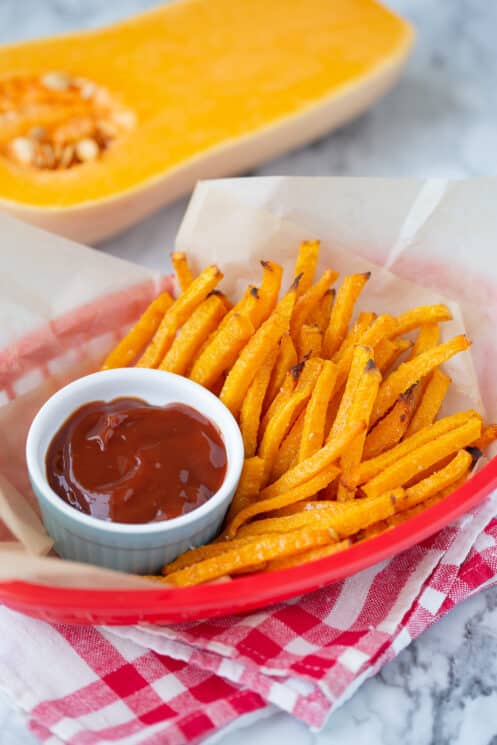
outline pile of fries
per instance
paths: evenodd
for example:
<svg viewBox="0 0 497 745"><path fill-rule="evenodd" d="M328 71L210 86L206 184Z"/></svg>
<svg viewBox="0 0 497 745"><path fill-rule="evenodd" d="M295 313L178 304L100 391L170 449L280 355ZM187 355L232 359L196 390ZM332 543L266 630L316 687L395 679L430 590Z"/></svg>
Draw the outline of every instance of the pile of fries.
<svg viewBox="0 0 497 745"><path fill-rule="evenodd" d="M184 375L215 392L238 420L244 441L245 461L239 486L228 513L223 532L214 542L188 551L163 568L163 577L154 578L180 587L247 573L269 571L294 566L342 551L355 542L366 540L399 524L448 495L469 476L482 451L497 437L497 425L483 425L481 414L471 409L436 420L451 381L440 365L471 345L463 334L440 344L439 325L452 317L446 305L417 307L396 317L362 311L354 318L357 301L370 273L346 275L337 291L332 287L339 275L329 268L315 281L320 242L307 240L300 245L292 286L279 299L283 268L272 261L263 261L260 287L250 285L235 306L216 288L224 275L213 265L194 278L183 253L172 256L180 292L176 301L167 293L160 294L104 363L103 369L131 365L156 368Z"/></svg>

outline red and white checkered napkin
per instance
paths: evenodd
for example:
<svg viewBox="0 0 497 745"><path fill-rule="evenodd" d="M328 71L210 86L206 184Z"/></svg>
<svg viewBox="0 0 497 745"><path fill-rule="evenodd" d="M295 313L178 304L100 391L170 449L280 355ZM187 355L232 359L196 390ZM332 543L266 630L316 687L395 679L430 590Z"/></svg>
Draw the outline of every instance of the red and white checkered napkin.
<svg viewBox="0 0 497 745"><path fill-rule="evenodd" d="M362 682L456 604L497 580L497 492L484 504L432 538L394 558L335 585L254 614L165 627L139 627L99 628L71 626L52 626L0 608L0 683L28 716L31 728L44 742L89 745L111 742L121 745L176 745L204 738L249 712L262 712L270 702L315 727L321 727L332 710L350 696Z"/></svg>

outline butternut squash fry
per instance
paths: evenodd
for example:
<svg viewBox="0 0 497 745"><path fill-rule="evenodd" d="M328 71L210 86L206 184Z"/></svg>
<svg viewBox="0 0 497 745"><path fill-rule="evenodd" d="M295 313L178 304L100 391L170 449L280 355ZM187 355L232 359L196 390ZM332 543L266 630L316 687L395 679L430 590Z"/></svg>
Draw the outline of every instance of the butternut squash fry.
<svg viewBox="0 0 497 745"><path fill-rule="evenodd" d="M236 417L239 413L243 400L260 364L270 355L274 354L282 337L288 330L291 316L295 304L296 290L292 289L280 302L274 311L255 333L242 351L228 374L220 395L221 400Z"/></svg>
<svg viewBox="0 0 497 745"><path fill-rule="evenodd" d="M375 360L379 370L384 375L396 362L400 356L412 346L412 342L407 339L402 339L382 339L375 348Z"/></svg>
<svg viewBox="0 0 497 745"><path fill-rule="evenodd" d="M285 558L275 559L269 562L264 571L274 571L284 569L314 561L334 554L344 550L350 546L352 542L349 538L345 540L316 548L310 549L301 553Z"/></svg>
<svg viewBox="0 0 497 745"><path fill-rule="evenodd" d="M339 348L335 353L332 358L334 362L339 362L345 354L359 342L363 334L377 318L377 314L370 312L360 312L357 319L345 338Z"/></svg>
<svg viewBox="0 0 497 745"><path fill-rule="evenodd" d="M332 358L335 353L339 348L347 334L347 330L353 314L356 301L364 286L370 277L370 272L366 273L350 275L345 278L337 293L334 305L330 317L330 321L323 340L323 355L327 358Z"/></svg>
<svg viewBox="0 0 497 745"><path fill-rule="evenodd" d="M325 294L319 304L309 316L309 322L317 325L320 329L323 336L328 325L331 312L334 302L336 294L336 290L334 288L330 288Z"/></svg>
<svg viewBox="0 0 497 745"><path fill-rule="evenodd" d="M280 391L287 374L297 363L297 353L293 341L288 333L282 336L280 341L278 353L271 377L264 403L263 410L266 411Z"/></svg>
<svg viewBox="0 0 497 745"><path fill-rule="evenodd" d="M421 306L410 310L397 316L397 335L402 335L418 327L450 320L452 319L452 314L446 305L440 304L441 305Z"/></svg>
<svg viewBox="0 0 497 745"><path fill-rule="evenodd" d="M210 266L198 276L167 310L151 341L143 353L137 364L138 367L157 367L170 347L175 337L177 331L189 317L195 309L217 285L224 275L216 266Z"/></svg>
<svg viewBox="0 0 497 745"><path fill-rule="evenodd" d="M328 544L332 540L328 530L303 530L293 533L262 537L258 540L231 550L224 552L218 556L211 557L191 566L168 574L167 581L176 586L188 586L206 582L234 572L244 568L253 566L255 562L265 562L280 557L289 556L306 550L315 547Z"/></svg>
<svg viewBox="0 0 497 745"><path fill-rule="evenodd" d="M302 412L290 430L290 431L282 443L276 457L271 475L271 481L275 481L293 466L299 462L298 455L300 445L303 433L303 429L305 412Z"/></svg>
<svg viewBox="0 0 497 745"><path fill-rule="evenodd" d="M407 430L414 409L416 398L416 391L419 384L417 383L400 396L400 397L390 411L371 429L366 438L363 454L364 459L368 459L373 458L385 451L397 445L404 436Z"/></svg>
<svg viewBox="0 0 497 745"><path fill-rule="evenodd" d="M350 443L359 433L365 429L366 423L362 422L353 423L335 438L326 443L320 450L285 473L276 481L265 488L261 493L260 498L267 499L276 496L305 482L321 471L329 467L339 458Z"/></svg>
<svg viewBox="0 0 497 745"><path fill-rule="evenodd" d="M438 345L440 337L440 329L438 323L428 323L427 325L421 326L410 354L408 358L408 361L416 357L420 354Z"/></svg>
<svg viewBox="0 0 497 745"><path fill-rule="evenodd" d="M171 255L171 259L177 282L181 292L183 292L189 287L192 282L194 277L188 264L188 261L185 253L181 252L173 252Z"/></svg>
<svg viewBox="0 0 497 745"><path fill-rule="evenodd" d="M405 490L405 503L404 508L408 509L434 496L460 480L470 470L473 461L472 456L468 451L463 449L458 452L445 467L435 472L431 475L409 488Z"/></svg>
<svg viewBox="0 0 497 745"><path fill-rule="evenodd" d="M272 471L277 453L280 446L291 426L297 417L304 408L311 395L310 385L307 390L295 390L269 421L262 437L261 443L258 450L258 454L264 461L264 474L263 483L266 484Z"/></svg>
<svg viewBox="0 0 497 745"><path fill-rule="evenodd" d="M298 461L301 462L312 455L322 447L324 440L327 410L330 399L333 393L337 375L337 367L332 361L325 361L316 383L304 415L303 425L298 454Z"/></svg>
<svg viewBox="0 0 497 745"><path fill-rule="evenodd" d="M315 325L303 324L300 329L297 346L297 350L299 359L314 357L320 357L322 349L322 335L319 327Z"/></svg>
<svg viewBox="0 0 497 745"><path fill-rule="evenodd" d="M353 469L346 479L347 486L354 488L368 481L402 458L426 444L435 440L444 434L463 425L474 417L481 418L475 410L468 410L451 415L439 420L429 427L423 429L401 442L396 446L371 459L363 461L359 466Z"/></svg>
<svg viewBox="0 0 497 745"><path fill-rule="evenodd" d="M242 510L256 499L261 491L264 472L264 462L259 456L245 458L239 483L226 517L226 521L229 522Z"/></svg>
<svg viewBox="0 0 497 745"><path fill-rule="evenodd" d="M290 327L291 335L296 343L299 337L300 328L304 324L308 322L309 317L319 305L328 290L338 277L338 273L332 270L326 270L320 278L320 279L298 298L292 316Z"/></svg>
<svg viewBox="0 0 497 745"><path fill-rule="evenodd" d="M261 499L249 505L239 512L228 525L223 534L225 538L230 539L234 537L242 525L258 515L290 505L313 496L330 483L339 473L339 469L331 467L319 473L308 481L293 489L270 499Z"/></svg>
<svg viewBox="0 0 497 745"><path fill-rule="evenodd" d="M184 376L204 342L217 327L220 321L226 313L226 308L222 298L215 294L211 294L195 309L190 317L178 332L169 350L160 364L158 368Z"/></svg>
<svg viewBox="0 0 497 745"><path fill-rule="evenodd" d="M250 457L255 455L258 445L258 436L262 409L264 398L266 394L274 362L273 357L268 357L258 370L255 377L250 386L243 402L240 414L240 427L244 444L245 457Z"/></svg>
<svg viewBox="0 0 497 745"><path fill-rule="evenodd" d="M279 532L286 533L306 528L310 530L328 529L332 531L336 541L336 535L340 539L346 538L371 525L395 514L404 497L404 491L401 487L372 498L359 499L340 503L332 503L329 507L321 509L305 510L283 517L261 519L240 527L237 537L242 538L255 535Z"/></svg>
<svg viewBox="0 0 497 745"><path fill-rule="evenodd" d="M173 300L168 292L163 292L147 307L138 321L127 334L110 353L102 364L101 369L104 370L122 367L126 367L133 362L143 349L150 341L157 330L166 312L173 305Z"/></svg>
<svg viewBox="0 0 497 745"><path fill-rule="evenodd" d="M222 332L215 334L211 341L200 354L193 365L189 375L190 379L208 388L214 385L223 372L231 368L238 358L241 351L253 336L254 332L254 327L248 317L242 314L235 313L231 315Z"/></svg>
<svg viewBox="0 0 497 745"><path fill-rule="evenodd" d="M319 255L320 247L320 241L316 240L301 241L295 266L294 275L294 279L300 278L296 292L298 296L302 295L310 288L313 283Z"/></svg>
<svg viewBox="0 0 497 745"><path fill-rule="evenodd" d="M277 304L280 290L283 271L281 265L271 261L261 261L261 265L263 269L263 277L259 294L259 298L260 302L254 313L252 320L256 328L270 316Z"/></svg>
<svg viewBox="0 0 497 745"><path fill-rule="evenodd" d="M358 384L368 367L375 369L372 347L358 344L352 350L352 358L344 392L339 405L336 416L327 438L328 441L337 436L347 425L349 421L349 416Z"/></svg>
<svg viewBox="0 0 497 745"><path fill-rule="evenodd" d="M412 385L454 355L469 348L471 343L465 335L460 335L421 354L409 362L402 363L399 367L384 380L380 388L372 417L373 424L385 414L393 405L398 397Z"/></svg>
<svg viewBox="0 0 497 745"><path fill-rule="evenodd" d="M458 450L467 446L478 437L481 431L481 419L477 417L472 417L464 424L444 434L413 451L398 460L369 481L361 488L368 498L376 496L386 491L403 485L415 476Z"/></svg>
<svg viewBox="0 0 497 745"><path fill-rule="evenodd" d="M484 427L481 436L471 445L481 450L484 450L497 439L497 424L492 424Z"/></svg>
<svg viewBox="0 0 497 745"><path fill-rule="evenodd" d="M366 422L366 427L350 444L339 460L343 474L347 474L355 466L361 462L368 424L381 380L381 376L371 356L357 385L350 411L349 421L362 421ZM337 496L338 501L345 501L354 498L355 492L339 482Z"/></svg>
<svg viewBox="0 0 497 745"><path fill-rule="evenodd" d="M437 368L433 372L427 381L419 403L407 429L407 436L411 435L423 428L432 424L438 414L451 382L451 378Z"/></svg>

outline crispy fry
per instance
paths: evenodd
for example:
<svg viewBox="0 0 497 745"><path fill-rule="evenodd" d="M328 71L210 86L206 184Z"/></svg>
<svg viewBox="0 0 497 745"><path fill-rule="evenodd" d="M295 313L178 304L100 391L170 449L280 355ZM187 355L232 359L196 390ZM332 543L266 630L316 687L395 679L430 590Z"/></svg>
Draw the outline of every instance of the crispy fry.
<svg viewBox="0 0 497 745"><path fill-rule="evenodd" d="M352 405L358 384L368 367L375 369L372 347L358 344L352 350L352 358L349 372L344 392L339 405L336 416L327 438L328 441L337 436L347 425L349 421L349 415Z"/></svg>
<svg viewBox="0 0 497 745"><path fill-rule="evenodd" d="M463 449L458 452L445 467L437 471L410 488L406 489L403 509L408 509L432 497L451 486L464 476L468 472L472 465L472 456L468 451Z"/></svg>
<svg viewBox="0 0 497 745"><path fill-rule="evenodd" d="M363 334L377 318L377 314L370 312L360 312L357 319L340 346L333 356L333 361L338 362L345 356L345 354L357 344Z"/></svg>
<svg viewBox="0 0 497 745"><path fill-rule="evenodd" d="M266 415L261 426L262 440L260 448L260 455L265 459L265 479L268 479L272 471L277 454L282 441L295 420L300 414L311 395L321 370L323 362L316 358L311 358L298 365L300 375L296 383L294 392L288 392L283 388L280 395L276 398Z"/></svg>
<svg viewBox="0 0 497 745"><path fill-rule="evenodd" d="M295 289L292 289L280 302L272 314L255 333L242 351L228 374L220 396L221 401L228 407L233 414L238 415L244 398L260 364L270 355L274 354L282 336L288 331L291 316L296 298Z"/></svg>
<svg viewBox="0 0 497 745"><path fill-rule="evenodd" d="M262 437L261 443L258 452L259 456L263 458L264 462L264 483L267 483L271 473L278 450L284 438L295 420L305 406L311 395L311 388L309 385L307 390L295 390L286 401L269 421Z"/></svg>
<svg viewBox="0 0 497 745"><path fill-rule="evenodd" d="M411 435L423 428L433 423L438 414L451 382L451 378L439 369L435 369L426 383L419 403L407 429L407 436Z"/></svg>
<svg viewBox="0 0 497 745"><path fill-rule="evenodd" d="M319 358L309 358L304 360L302 370L296 382L296 390L301 391L311 391L315 385L322 369L324 361Z"/></svg>
<svg viewBox="0 0 497 745"><path fill-rule="evenodd" d="M269 562L263 561L261 562L246 566L240 569L232 571L230 578L233 577L265 571Z"/></svg>
<svg viewBox="0 0 497 745"><path fill-rule="evenodd" d="M309 240L301 242L294 272L294 278L300 277L297 290L297 295L301 296L310 288L314 280L320 248L320 241L316 240Z"/></svg>
<svg viewBox="0 0 497 745"><path fill-rule="evenodd" d="M399 368L384 380L380 388L372 417L373 424L385 414L393 405L398 397L412 385L454 355L467 349L471 344L465 335L460 335L445 343L423 353L409 362L402 363Z"/></svg>
<svg viewBox="0 0 497 745"><path fill-rule="evenodd" d="M461 468L459 477L454 480L450 478L450 484L436 493L432 496L424 501L419 502L419 497L410 500L416 505L409 507L409 498L407 494L410 490L406 490L406 496L399 504L400 511L390 517L371 526L364 531L360 531L357 535L357 540L366 540L395 527L409 520L416 515L442 500L451 494L461 485L466 481L469 473L469 466L467 469ZM425 482L419 482L415 488L419 486Z"/></svg>
<svg viewBox="0 0 497 745"><path fill-rule="evenodd" d="M137 367L156 367L161 361L173 342L178 329L189 317L195 309L217 285L224 275L216 266L210 266L200 274L167 310L151 341L137 363Z"/></svg>
<svg viewBox="0 0 497 745"><path fill-rule="evenodd" d="M334 302L336 294L336 290L334 288L330 288L324 295L320 303L309 316L309 322L317 325L320 329L322 334L324 334L328 325L331 312Z"/></svg>
<svg viewBox="0 0 497 745"><path fill-rule="evenodd" d="M404 491L401 487L372 498L359 499L340 503L334 502L328 507L320 509L306 510L284 517L260 519L241 527L237 535L241 538L270 533L296 531L306 528L310 530L328 529L332 531L336 541L336 535L340 539L346 538L371 525L395 514L404 497Z"/></svg>
<svg viewBox="0 0 497 745"><path fill-rule="evenodd" d="M281 387L263 416L261 423L261 429L260 434L263 435L268 423L280 408L285 404L292 393L301 380L302 374L306 369L306 374L304 380L306 386L309 376L315 380L320 371L316 369L316 365L321 363L313 363L310 367L307 359L303 359L290 368L286 375Z"/></svg>
<svg viewBox="0 0 497 745"><path fill-rule="evenodd" d="M464 424L474 417L480 418L477 412L473 410L467 410L446 417L423 429L401 442L396 446L376 457L364 461L350 473L346 480L347 486L354 488L370 480L378 474L402 458L426 444L435 440L444 434Z"/></svg>
<svg viewBox="0 0 497 745"><path fill-rule="evenodd" d="M249 318L253 323L252 318L254 315L255 308L259 301L259 289L253 285L249 285L246 289L242 297L231 309L224 317L219 325L216 334L209 340L209 344L216 337L214 336L224 332L226 326L230 323L233 316L236 315L243 315Z"/></svg>
<svg viewBox="0 0 497 745"><path fill-rule="evenodd" d="M304 529L313 530L319 530L324 529L334 531L330 533L330 542L335 542L339 539L338 535L332 527L336 522L338 508L343 508L348 505L333 503L333 505L325 509L317 510L306 510L297 512L287 516L270 518L270 517L257 520L242 526L238 532L236 540L252 538L256 536L271 535L281 533L286 534Z"/></svg>
<svg viewBox="0 0 497 745"><path fill-rule="evenodd" d="M438 345L440 337L440 329L438 323L429 323L426 325L421 327L416 338L414 345L408 358L410 360L422 353Z"/></svg>
<svg viewBox="0 0 497 745"><path fill-rule="evenodd" d="M304 324L308 322L309 317L319 305L322 299L333 283L338 278L338 273L331 270L326 270L318 281L299 297L296 303L292 316L290 327L291 335L296 344L299 337L300 328Z"/></svg>
<svg viewBox="0 0 497 745"><path fill-rule="evenodd" d="M325 361L314 388L311 398L304 414L304 418L302 432L298 454L298 461L301 462L312 455L323 446L324 439L327 408L335 386L337 374L337 367L332 361Z"/></svg>
<svg viewBox="0 0 497 745"><path fill-rule="evenodd" d="M349 538L339 542L308 550L290 557L275 559L269 562L266 567L266 571L274 571L288 568L320 559L334 554L349 548L352 542Z"/></svg>
<svg viewBox="0 0 497 745"><path fill-rule="evenodd" d="M355 389L353 401L350 410L349 421L364 421L367 428L381 380L381 375L375 365L374 361L371 356ZM340 464L343 474L349 473L352 468L361 462L366 435L365 428L351 443L340 459ZM343 484L339 482L337 496L338 501L345 501L355 496L354 490L350 490Z"/></svg>
<svg viewBox="0 0 497 745"><path fill-rule="evenodd" d="M382 375L394 365L400 356L410 348L411 348L412 344L408 339L397 339L393 340L384 338L380 341L375 348L375 361Z"/></svg>
<svg viewBox="0 0 497 745"><path fill-rule="evenodd" d="M231 316L222 333L216 334L210 343L206 346L193 365L189 375L190 379L208 388L213 386L222 373L234 364L240 353L254 333L254 328L250 320L246 316L236 313Z"/></svg>
<svg viewBox="0 0 497 745"><path fill-rule="evenodd" d="M444 489L439 492L433 497L424 504L428 505L433 499L433 502L442 500L451 494L455 491L462 485L466 482L469 476L469 470L461 476L458 480L454 482Z"/></svg>
<svg viewBox="0 0 497 745"><path fill-rule="evenodd" d="M393 528L405 522L439 501L444 497L439 496L435 496L407 510L401 511L386 519L386 528L389 529Z"/></svg>
<svg viewBox="0 0 497 745"><path fill-rule="evenodd" d="M374 350L377 344L384 338L389 338L396 328L396 323L393 317L387 314L384 314L377 317L372 323L360 336L357 343L364 346L371 346ZM343 355L338 361L338 370L336 387L337 395L339 395L348 378L349 373L354 351L354 345L345 350Z"/></svg>
<svg viewBox="0 0 497 745"><path fill-rule="evenodd" d="M259 436L262 437L269 422L275 414L275 412L285 404L293 392L304 366L305 362L304 360L291 368L289 372L286 375L282 385L269 407L264 414L261 420Z"/></svg>
<svg viewBox="0 0 497 745"><path fill-rule="evenodd" d="M255 377L250 386L243 402L240 414L240 427L244 443L245 456L250 457L255 455L258 444L258 437L262 408L274 363L274 359L270 356L261 366L257 372Z"/></svg>
<svg viewBox="0 0 497 745"><path fill-rule="evenodd" d="M361 421L356 423L352 423L335 438L327 443L319 450L310 457L300 463L281 476L278 480L265 488L261 493L261 499L268 499L283 493L288 490L296 487L305 482L321 471L329 467L339 458L350 443L367 426Z"/></svg>
<svg viewBox="0 0 497 745"><path fill-rule="evenodd" d="M246 536L248 537L237 538L233 540L218 539L214 542L196 547L188 550L171 562L162 568L162 575L167 575L193 565L206 559L221 555L227 551L236 549L242 546L251 544L254 540L254 536Z"/></svg>
<svg viewBox="0 0 497 745"><path fill-rule="evenodd" d="M270 405L280 391L288 371L297 364L297 355L295 347L290 335L287 333L282 336L279 346L279 349L276 361L273 369L263 408L264 412Z"/></svg>
<svg viewBox="0 0 497 745"><path fill-rule="evenodd" d="M492 424L484 427L481 436L471 445L481 450L484 450L497 439L497 424Z"/></svg>
<svg viewBox="0 0 497 745"><path fill-rule="evenodd" d="M328 509L331 507L335 507L337 503L336 500L327 500L321 499L317 500L313 499L307 499L270 512L266 517L281 517L296 514L305 510L324 509Z"/></svg>
<svg viewBox="0 0 497 745"><path fill-rule="evenodd" d="M182 375L186 373L203 343L214 330L226 312L226 308L222 299L216 294L211 294L195 309L190 317L179 331L170 348L159 366L160 369Z"/></svg>
<svg viewBox="0 0 497 745"><path fill-rule="evenodd" d="M385 451L397 445L406 433L410 419L413 413L416 397L416 391L419 384L415 384L399 397L399 399L387 415L377 422L368 434L365 443L363 454L364 459L373 458Z"/></svg>
<svg viewBox="0 0 497 745"><path fill-rule="evenodd" d="M305 410L299 416L281 445L276 457L271 475L271 481L276 480L293 466L299 462L298 458L298 454L303 432L303 428L305 415Z"/></svg>
<svg viewBox="0 0 497 745"><path fill-rule="evenodd" d="M289 556L317 546L325 545L331 542L330 532L326 530L303 530L298 532L280 535L268 536L261 536L259 540L202 561L189 567L170 573L167 578L168 582L176 586L187 586L202 583L253 565L256 563L269 561L278 557Z"/></svg>
<svg viewBox="0 0 497 745"><path fill-rule="evenodd" d="M300 329L297 347L299 360L308 357L318 357L321 355L322 343L322 334L318 326L314 325L303 324Z"/></svg>
<svg viewBox="0 0 497 745"><path fill-rule="evenodd" d="M301 391L307 389L309 385L313 385L316 381L322 366L322 360L317 358L304 358L290 369L286 376L279 392L267 410L262 419L261 426L261 437L265 431L269 421L275 416L280 408L284 406L295 389Z"/></svg>
<svg viewBox="0 0 497 745"><path fill-rule="evenodd" d="M236 514L234 518L228 525L224 533L224 537L230 539L234 537L242 525L258 515L275 510L311 497L316 494L338 476L339 472L338 468L331 467L321 472L308 481L293 489L270 499L261 499L256 502L251 504Z"/></svg>
<svg viewBox="0 0 497 745"><path fill-rule="evenodd" d="M111 352L102 364L101 369L103 370L127 366L135 360L138 355L154 335L168 309L172 306L173 300L168 292L163 292L149 305L137 322L128 333Z"/></svg>
<svg viewBox="0 0 497 745"><path fill-rule="evenodd" d="M245 458L239 483L226 517L226 521L229 522L242 510L257 498L262 487L264 471L264 464L263 459L257 456Z"/></svg>
<svg viewBox="0 0 497 745"><path fill-rule="evenodd" d="M354 311L354 307L358 297L364 286L370 277L370 272L366 273L350 275L345 278L337 293L335 302L330 317L330 321L323 340L323 355L328 358L332 358L335 353L339 348L346 336L348 327Z"/></svg>
<svg viewBox="0 0 497 745"><path fill-rule="evenodd" d="M261 261L263 272L263 277L259 294L260 301L256 309L252 320L256 329L267 319L276 307L280 290L283 271L281 266L275 262L269 261Z"/></svg>
<svg viewBox="0 0 497 745"><path fill-rule="evenodd" d="M178 285L181 292L184 292L190 285L193 281L193 275L188 264L186 254L182 252L172 252L171 257L172 263Z"/></svg>
<svg viewBox="0 0 497 745"><path fill-rule="evenodd" d="M478 437L481 431L481 419L475 415L464 424L440 436L436 439L420 447L401 458L366 483L362 488L365 494L369 497L377 496L389 489L395 488L404 484L427 468L437 463L458 450L467 446Z"/></svg>
<svg viewBox="0 0 497 745"><path fill-rule="evenodd" d="M430 324L434 324L452 319L452 314L446 305L440 304L441 305L421 306L410 310L397 316L397 335L402 335L418 327Z"/></svg>
<svg viewBox="0 0 497 745"><path fill-rule="evenodd" d="M331 527L342 539L355 534L359 530L380 520L388 518L396 512L398 503L400 503L404 497L403 489L397 488L381 494L371 500L361 499L347 502L344 506L350 507L350 510L345 511L341 514L337 514L335 523Z"/></svg>

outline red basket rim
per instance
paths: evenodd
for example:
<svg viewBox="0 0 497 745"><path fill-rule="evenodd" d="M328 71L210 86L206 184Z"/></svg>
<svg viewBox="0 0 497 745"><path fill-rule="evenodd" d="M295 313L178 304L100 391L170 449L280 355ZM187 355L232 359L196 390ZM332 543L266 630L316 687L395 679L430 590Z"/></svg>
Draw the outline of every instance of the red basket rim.
<svg viewBox="0 0 497 745"><path fill-rule="evenodd" d="M270 573L236 578L230 582L182 588L106 589L74 589L17 581L0 583L0 601L13 608L35 616L80 623L135 623L141 620L151 622L172 622L203 619L216 616L247 612L309 592L343 579L401 552L424 540L445 527L484 499L497 484L497 456L470 479L445 499L391 530L367 541L352 546L343 552L314 562Z"/></svg>

